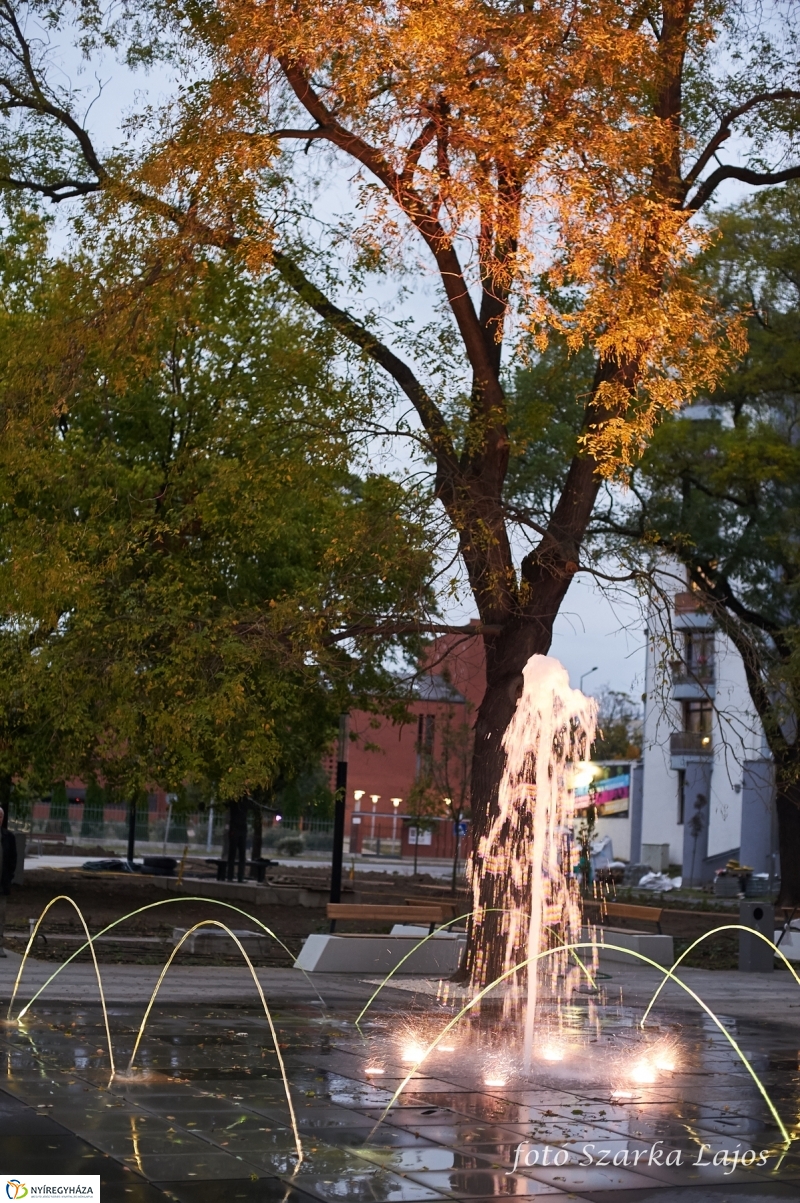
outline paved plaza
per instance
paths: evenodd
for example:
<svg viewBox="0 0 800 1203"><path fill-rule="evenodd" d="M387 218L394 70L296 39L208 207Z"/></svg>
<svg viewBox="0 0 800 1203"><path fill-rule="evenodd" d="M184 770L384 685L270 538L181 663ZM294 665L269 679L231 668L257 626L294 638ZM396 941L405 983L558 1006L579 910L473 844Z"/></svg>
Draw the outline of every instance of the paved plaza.
<svg viewBox="0 0 800 1203"><path fill-rule="evenodd" d="M579 985L557 1023L566 1055L561 1064L538 1061L534 1083L520 1073L519 1050L497 1004L459 1025L424 1063L383 1121L381 1115L409 1067L407 1045L427 1043L463 1005L462 989L408 978L383 991L357 1030L353 1022L375 985L343 976L319 975L311 982L296 970L258 970L284 1055L303 1154L299 1161L285 1092L265 1015L248 970L175 966L156 1002L131 1075L124 1074L158 970L147 966L109 966L102 969L118 1076L109 1083L109 1059L93 968L82 963L60 974L23 1019L0 1028L3 1173L94 1172L103 1177L103 1203L185 1203L368 1200L372 1203L537 1196L626 1203L796 1199L800 1194L800 1156L785 1147L770 1109L725 1034L674 986L669 986L643 1038L636 1023L659 975L614 965L597 996ZM800 1120L800 991L786 972L765 976L687 970L685 979L719 1016L757 1074L785 1126L793 1136ZM632 1081L630 1070L643 1051L664 1047L675 1064L649 1081ZM54 968L32 961L18 997L28 1000ZM0 969L0 995L7 1002L20 959L10 954ZM543 1019L556 1024L552 1004L545 1003Z"/></svg>

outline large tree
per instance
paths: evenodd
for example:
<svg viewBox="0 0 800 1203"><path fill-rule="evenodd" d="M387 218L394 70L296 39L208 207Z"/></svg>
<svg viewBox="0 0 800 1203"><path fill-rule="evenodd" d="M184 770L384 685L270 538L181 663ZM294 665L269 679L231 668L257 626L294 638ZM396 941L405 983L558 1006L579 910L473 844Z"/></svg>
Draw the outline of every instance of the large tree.
<svg viewBox="0 0 800 1203"><path fill-rule="evenodd" d="M697 597L741 655L753 706L761 721L775 766L781 874L780 903L793 907L800 904L800 188L793 184L763 193L747 203L718 215L722 239L705 258L703 267L727 306L749 312L749 351L737 370L726 377L700 410L662 425L635 474L624 503L601 515L600 523L630 555L657 548L682 565Z"/></svg>
<svg viewBox="0 0 800 1203"><path fill-rule="evenodd" d="M726 362L724 323L688 264L701 235L688 224L727 180L770 185L800 175L795 146L799 97L793 8L777 4L768 19L733 0L590 0L526 3L443 0L396 5L235 0L199 5L129 6L116 26L94 5L73 8L3 0L0 99L7 117L1 176L7 186L58 201L87 196L106 222L138 212L150 226L156 265L166 248L199 244L237 251L252 267L268 263L362 358L386 371L413 408L412 434L433 468L436 496L452 527L476 606L486 651L487 689L477 716L472 793L477 858L492 816L503 763L502 736L515 707L527 658L549 649L556 614L581 563L581 548L602 479L634 460L661 416L715 381ZM503 354L523 340L540 352L553 332L593 359L592 384L581 400L579 431L549 512L538 516L508 505L506 482L512 443L503 373ZM137 115L127 147L113 154L95 145L80 96L64 87L43 46L30 39L37 22L62 30L77 21L84 46L125 41L132 60L169 50L189 80L164 109ZM430 323L379 322L361 301L370 270L436 290ZM309 219L309 162L322 174L340 165L358 191L354 222L336 224L327 237ZM527 555L514 559L514 523L537 535ZM489 873L482 897L491 906L505 887ZM483 928L485 949L498 948L489 918ZM498 966L490 955L479 960L490 973Z"/></svg>
<svg viewBox="0 0 800 1203"><path fill-rule="evenodd" d="M11 222L0 264L0 358L0 616L0 769L49 781L73 774L98 775L131 795L156 784L175 792L192 783L227 800L291 776L326 749L347 700L385 688L384 658L390 646L365 639L345 650L329 635L369 614L413 617L426 610L429 561L424 527L408 509L410 494L378 472L352 470L358 448L342 435L342 410L356 417L364 407L358 391L335 369L331 335L320 325L310 327L275 279L254 279L229 257L195 261L191 272L162 270L161 282L121 302L125 281L136 277L136 255L117 252L111 261L47 260L41 222L22 213Z"/></svg>

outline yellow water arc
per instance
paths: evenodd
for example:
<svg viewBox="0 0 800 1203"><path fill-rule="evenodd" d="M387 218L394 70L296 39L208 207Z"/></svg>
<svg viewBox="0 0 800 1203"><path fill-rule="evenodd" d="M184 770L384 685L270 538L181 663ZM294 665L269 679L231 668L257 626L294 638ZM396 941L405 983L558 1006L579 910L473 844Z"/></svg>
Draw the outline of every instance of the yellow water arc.
<svg viewBox="0 0 800 1203"><path fill-rule="evenodd" d="M187 895L177 898L163 899L136 909L124 915L90 937L84 922L88 942L81 946L63 962L48 978L20 1012L17 1018L21 1019L55 978L85 949L93 945L94 941L125 921L145 911L166 905L190 901L204 902L231 910L246 917L258 926L273 939L292 957L292 953L279 937L265 924L237 906L220 900L196 896ZM8 1020L12 1018L12 1012L27 955L40 922L52 904L60 899L65 899L78 909L76 904L67 896L60 896L47 904L40 917L25 953L13 990L7 1016ZM322 997L310 981L304 970L304 975L323 1003Z"/></svg>
<svg viewBox="0 0 800 1203"><path fill-rule="evenodd" d="M227 933L238 947L247 964L260 998L269 1026L279 1064L287 1100L299 1161L303 1161L303 1152L294 1108L292 1103L288 1079L277 1036L270 1011L254 967L246 951L235 933L224 924L217 920L202 920L187 930L176 945L162 969L141 1022L128 1066L128 1072L132 1071L135 1058L152 1008L163 981L175 957L183 944L194 932L204 927L216 927Z"/></svg>
<svg viewBox="0 0 800 1203"><path fill-rule="evenodd" d="M624 953L648 964L676 983L698 1003L728 1041L749 1073L776 1123L787 1146L791 1143L791 1138L769 1095L741 1049L722 1023L714 1013L694 991L673 973L643 954L633 950L607 943L601 946L596 942L582 942L560 948L546 950L513 966L481 990L445 1026L426 1049L423 1055L412 1067L397 1089L370 1133L369 1140L421 1065L456 1024L493 989L531 963L552 955L557 952L581 948L605 948Z"/></svg>
<svg viewBox="0 0 800 1203"><path fill-rule="evenodd" d="M675 970L688 955L703 941L725 931L745 931L757 937L772 947L775 953L789 970L796 982L800 987L800 978L788 960L775 943L762 933L743 924L728 924L714 929L698 937L677 959L672 966L671 973ZM657 988L643 1015L640 1025L643 1028L648 1015L668 979L664 978Z"/></svg>
<svg viewBox="0 0 800 1203"><path fill-rule="evenodd" d="M78 951L90 947L104 1018L112 1078L115 1072L115 1065L107 1011L101 977L92 940L87 925L80 907L68 896L62 895L54 898L43 909L31 933L16 976L8 1014L9 1019L27 960L40 926L50 908L59 901L66 901L75 909L86 934L87 942ZM29 1003L18 1018L22 1017L30 1005Z"/></svg>

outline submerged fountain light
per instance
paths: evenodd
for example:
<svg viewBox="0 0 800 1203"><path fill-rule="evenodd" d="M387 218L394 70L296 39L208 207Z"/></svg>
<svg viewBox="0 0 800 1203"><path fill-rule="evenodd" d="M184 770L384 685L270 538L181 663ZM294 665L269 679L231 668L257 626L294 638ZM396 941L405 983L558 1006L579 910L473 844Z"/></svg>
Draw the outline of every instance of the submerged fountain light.
<svg viewBox="0 0 800 1203"><path fill-rule="evenodd" d="M551 1062L557 1062L564 1059L564 1048L554 1043L548 1043L540 1050L540 1055L543 1060Z"/></svg>
<svg viewBox="0 0 800 1203"><path fill-rule="evenodd" d="M629 1076L632 1081L638 1084L651 1084L655 1082L657 1077L655 1068L648 1060L642 1060L634 1064L630 1072Z"/></svg>
<svg viewBox="0 0 800 1203"><path fill-rule="evenodd" d="M401 1056L404 1062L417 1064L422 1062L425 1058L427 1054L427 1049L420 1044L416 1043L408 1043L403 1048Z"/></svg>

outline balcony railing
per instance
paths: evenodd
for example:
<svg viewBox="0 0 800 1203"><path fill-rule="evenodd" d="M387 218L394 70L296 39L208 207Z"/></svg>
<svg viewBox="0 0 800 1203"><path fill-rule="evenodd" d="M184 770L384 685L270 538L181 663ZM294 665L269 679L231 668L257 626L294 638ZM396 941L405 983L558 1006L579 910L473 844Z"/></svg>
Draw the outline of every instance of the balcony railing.
<svg viewBox="0 0 800 1203"><path fill-rule="evenodd" d="M710 685L715 682L714 662L707 662L703 664L690 665L681 660L674 660L670 664L672 680L674 685L685 685L689 684Z"/></svg>
<svg viewBox="0 0 800 1203"><path fill-rule="evenodd" d="M687 756L710 757L713 753L711 734L699 732L673 732L670 738L670 751L672 756Z"/></svg>

